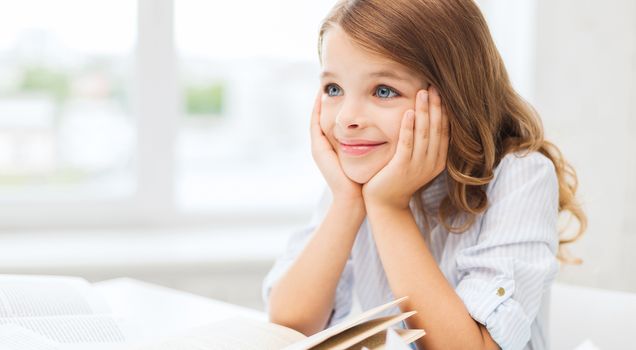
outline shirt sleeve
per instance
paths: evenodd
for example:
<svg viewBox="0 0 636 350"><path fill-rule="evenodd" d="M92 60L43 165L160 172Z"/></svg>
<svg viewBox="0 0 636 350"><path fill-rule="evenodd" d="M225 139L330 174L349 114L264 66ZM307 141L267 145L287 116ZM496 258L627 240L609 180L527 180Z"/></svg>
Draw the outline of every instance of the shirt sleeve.
<svg viewBox="0 0 636 350"><path fill-rule="evenodd" d="M556 255L558 240L557 222L558 216L558 182L553 164L548 158L536 152L520 158L513 154L505 156L496 170L495 178L487 188L489 207L482 217L480 232L475 245L463 249L458 253L456 262L459 275L459 281L456 290L472 317L487 328L492 338L503 349L522 349L531 338L531 325L538 313L542 298L549 288L558 270Z"/></svg>
<svg viewBox="0 0 636 350"><path fill-rule="evenodd" d="M283 253L275 262L263 281L261 294L265 306L265 310L269 315L269 296L273 286L284 274L289 269L308 241L312 234L322 221L331 202L331 196L328 188L324 193L321 200L308 225L292 234ZM350 254L339 280L335 294L334 306L326 326L328 328L336 324L347 316L351 312L353 300L352 292L353 286L353 262Z"/></svg>

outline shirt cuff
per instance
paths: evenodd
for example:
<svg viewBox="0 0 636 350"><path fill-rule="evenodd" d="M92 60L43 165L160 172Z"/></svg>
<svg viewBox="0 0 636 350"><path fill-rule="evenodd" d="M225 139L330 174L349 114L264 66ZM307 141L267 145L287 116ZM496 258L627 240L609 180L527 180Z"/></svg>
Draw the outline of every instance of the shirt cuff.
<svg viewBox="0 0 636 350"><path fill-rule="evenodd" d="M456 291L466 306L472 318L486 327L494 341L503 349L522 349L530 339L531 323L521 306L512 296L515 290L515 283L513 279L499 276L489 281L476 278L466 278L458 284Z"/></svg>

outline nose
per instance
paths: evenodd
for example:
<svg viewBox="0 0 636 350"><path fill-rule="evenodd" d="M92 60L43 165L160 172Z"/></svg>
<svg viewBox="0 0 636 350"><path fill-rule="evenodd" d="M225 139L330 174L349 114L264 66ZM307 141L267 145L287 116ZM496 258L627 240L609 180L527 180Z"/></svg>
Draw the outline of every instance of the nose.
<svg viewBox="0 0 636 350"><path fill-rule="evenodd" d="M364 110L362 102L357 100L350 97L343 102L342 106L337 114L335 122L337 126L343 129L355 129L364 127L366 121L364 115Z"/></svg>

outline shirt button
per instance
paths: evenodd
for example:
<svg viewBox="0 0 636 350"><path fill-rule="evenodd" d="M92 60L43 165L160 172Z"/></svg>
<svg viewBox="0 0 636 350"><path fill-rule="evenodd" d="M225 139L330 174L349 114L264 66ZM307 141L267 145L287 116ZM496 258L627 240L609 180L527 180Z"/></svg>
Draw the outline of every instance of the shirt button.
<svg viewBox="0 0 636 350"><path fill-rule="evenodd" d="M497 291L497 295L499 296L503 296L505 293L505 289L503 287L499 287Z"/></svg>

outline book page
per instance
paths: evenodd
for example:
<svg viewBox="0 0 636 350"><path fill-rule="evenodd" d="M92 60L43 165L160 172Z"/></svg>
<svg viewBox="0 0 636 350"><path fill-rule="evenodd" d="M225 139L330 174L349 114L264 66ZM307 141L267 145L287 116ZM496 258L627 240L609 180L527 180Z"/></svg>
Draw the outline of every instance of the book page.
<svg viewBox="0 0 636 350"><path fill-rule="evenodd" d="M416 313L416 311L410 311L412 312L403 313L398 315L388 316L370 320L357 325L343 332L333 336L320 344L311 348L313 350L344 350L369 337L409 317Z"/></svg>
<svg viewBox="0 0 636 350"><path fill-rule="evenodd" d="M61 276L2 275L0 273L0 317L4 318L15 317L68 315L85 315L106 313L110 312L104 300L94 291L89 283L81 278Z"/></svg>
<svg viewBox="0 0 636 350"><path fill-rule="evenodd" d="M29 330L52 341L60 343L123 343L126 339L124 333L114 318L106 315L80 315L76 316L27 317L0 318L0 326L5 325L15 325Z"/></svg>
<svg viewBox="0 0 636 350"><path fill-rule="evenodd" d="M135 349L146 350L207 350L211 349L218 350L278 350L307 337L301 333L276 324L243 318L231 318L195 329L185 335L171 338L159 343L145 345Z"/></svg>
<svg viewBox="0 0 636 350"><path fill-rule="evenodd" d="M389 350L391 338L389 336L389 329L385 329L362 341L348 348L352 350L366 349L371 350ZM390 329L399 336L404 344L410 344L426 334L423 330L415 329L407 329L395 328L397 329Z"/></svg>
<svg viewBox="0 0 636 350"><path fill-rule="evenodd" d="M346 330L369 319L375 315L394 306L407 299L408 299L408 295L403 297L382 305L376 307L346 319L330 328L317 333L303 340L286 347L284 350L305 350L317 345L333 336Z"/></svg>
<svg viewBox="0 0 636 350"><path fill-rule="evenodd" d="M43 337L28 329L15 325L0 325L0 349L5 350L60 350L57 344Z"/></svg>

